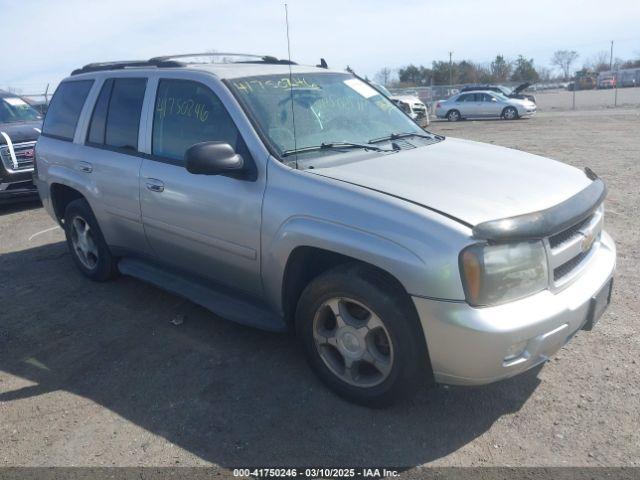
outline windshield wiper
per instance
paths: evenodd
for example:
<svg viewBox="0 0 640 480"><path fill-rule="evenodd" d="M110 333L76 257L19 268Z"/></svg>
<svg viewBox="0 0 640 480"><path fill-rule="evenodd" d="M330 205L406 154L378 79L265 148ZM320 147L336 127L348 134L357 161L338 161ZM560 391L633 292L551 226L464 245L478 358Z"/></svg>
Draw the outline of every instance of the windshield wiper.
<svg viewBox="0 0 640 480"><path fill-rule="evenodd" d="M283 158L294 154L333 149L358 148L375 151L386 152L391 152L394 150L385 149L369 144L364 144L348 142L336 142L324 143L319 144L321 145L304 147L297 149L293 149L287 150L282 153Z"/></svg>
<svg viewBox="0 0 640 480"><path fill-rule="evenodd" d="M402 133L391 133L390 135L382 137L369 140L369 144L379 143L387 141L391 141L407 137L417 137L431 139L440 139L445 138L440 136L432 134L425 134L414 132L406 132Z"/></svg>

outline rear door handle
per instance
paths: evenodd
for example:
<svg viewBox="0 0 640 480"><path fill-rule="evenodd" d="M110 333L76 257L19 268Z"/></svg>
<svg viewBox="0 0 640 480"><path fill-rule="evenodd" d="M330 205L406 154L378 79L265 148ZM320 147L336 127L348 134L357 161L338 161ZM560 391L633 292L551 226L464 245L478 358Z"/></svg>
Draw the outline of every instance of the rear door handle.
<svg viewBox="0 0 640 480"><path fill-rule="evenodd" d="M158 179L148 178L146 181L146 188L151 191L156 192L163 192L164 190L164 183Z"/></svg>
<svg viewBox="0 0 640 480"><path fill-rule="evenodd" d="M93 169L92 165L88 162L84 161L80 161L78 164L78 169L83 172L86 173L90 173L94 170Z"/></svg>

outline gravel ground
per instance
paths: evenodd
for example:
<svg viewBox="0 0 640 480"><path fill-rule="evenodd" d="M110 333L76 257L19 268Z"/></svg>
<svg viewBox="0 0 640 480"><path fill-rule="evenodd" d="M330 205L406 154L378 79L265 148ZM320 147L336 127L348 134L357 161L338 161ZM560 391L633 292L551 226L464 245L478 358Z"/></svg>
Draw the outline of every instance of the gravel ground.
<svg viewBox="0 0 640 480"><path fill-rule="evenodd" d="M515 121L434 122L431 129L439 133L503 145L549 156L579 167L589 166L606 180L610 190L605 223L619 249L617 280L612 305L593 332L581 332L542 368L496 384L478 388L440 388L421 392L413 401L388 409L374 411L346 403L334 396L316 380L290 337L260 332L229 323L195 305L128 277L100 285L84 279L75 269L63 243L63 234L37 204L0 208L0 466L209 465L224 467L255 465L389 465L411 468L424 464L444 466L588 466L613 465L640 466L640 351L639 246L640 110L601 110L593 112L545 112L530 120ZM178 313L187 316L184 324L175 327L170 322Z"/></svg>

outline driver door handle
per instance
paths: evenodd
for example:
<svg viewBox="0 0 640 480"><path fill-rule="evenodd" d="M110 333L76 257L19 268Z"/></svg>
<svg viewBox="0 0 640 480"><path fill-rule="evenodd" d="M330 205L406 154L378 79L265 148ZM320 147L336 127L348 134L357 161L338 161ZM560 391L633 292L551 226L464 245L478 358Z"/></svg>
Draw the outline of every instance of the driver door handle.
<svg viewBox="0 0 640 480"><path fill-rule="evenodd" d="M146 181L146 188L151 191L153 192L157 192L159 193L164 191L164 183L160 180L152 178L147 178Z"/></svg>

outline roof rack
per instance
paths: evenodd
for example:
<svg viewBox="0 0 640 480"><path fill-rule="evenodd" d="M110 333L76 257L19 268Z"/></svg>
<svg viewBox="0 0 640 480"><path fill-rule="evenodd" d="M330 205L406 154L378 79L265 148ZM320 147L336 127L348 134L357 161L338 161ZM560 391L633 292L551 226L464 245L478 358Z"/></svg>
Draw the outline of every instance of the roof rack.
<svg viewBox="0 0 640 480"><path fill-rule="evenodd" d="M154 67L161 68L186 66L183 62L169 61L155 61L155 59L151 59L149 60L121 61L105 62L94 63L88 64L78 69L72 71L71 75L75 75L84 73L108 70L115 70L136 67Z"/></svg>
<svg viewBox="0 0 640 480"><path fill-rule="evenodd" d="M71 75L100 71L140 67L173 68L186 66L188 62L177 61L176 59L195 57L239 57L249 59L230 63L256 63L279 64L290 64L295 65L296 63L283 59L279 59L273 56L236 53L224 53L212 52L210 53L202 53L184 54L154 57L148 60L119 61L92 63L72 71Z"/></svg>

